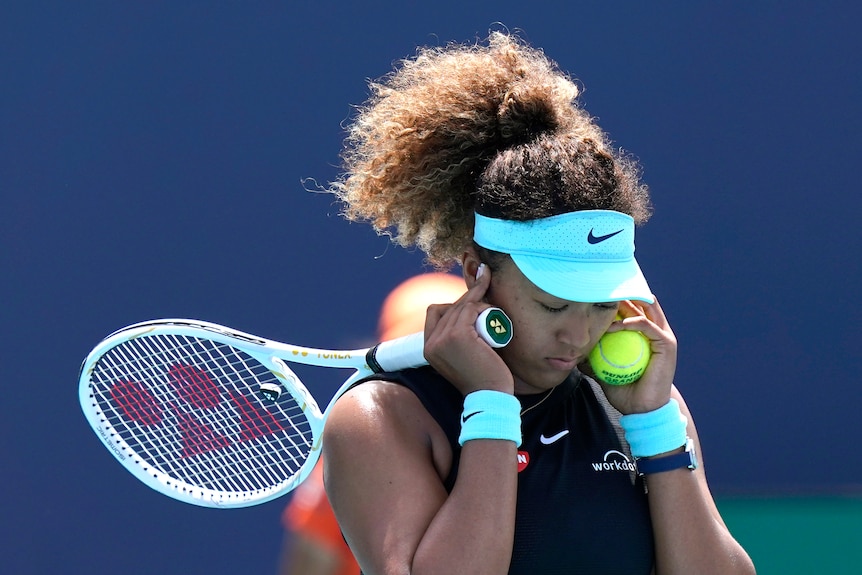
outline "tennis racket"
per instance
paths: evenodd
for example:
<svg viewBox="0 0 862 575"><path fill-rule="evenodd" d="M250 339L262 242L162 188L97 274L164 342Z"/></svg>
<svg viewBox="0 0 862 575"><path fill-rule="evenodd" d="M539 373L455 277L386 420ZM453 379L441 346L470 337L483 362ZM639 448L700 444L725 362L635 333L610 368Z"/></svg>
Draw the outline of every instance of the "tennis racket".
<svg viewBox="0 0 862 575"><path fill-rule="evenodd" d="M88 421L105 446L124 467L152 489L181 501L205 507L230 508L258 505L290 492L310 474L319 457L323 425L336 400L364 376L428 364L423 355L424 333L417 333L362 349L349 351L316 349L275 342L215 324L187 319L166 319L133 324L108 336L84 359L79 380L79 400ZM322 412L311 393L287 364L292 363L354 370ZM476 323L477 331L492 347L504 347L512 337L511 321L500 309L494 307L482 313Z"/></svg>

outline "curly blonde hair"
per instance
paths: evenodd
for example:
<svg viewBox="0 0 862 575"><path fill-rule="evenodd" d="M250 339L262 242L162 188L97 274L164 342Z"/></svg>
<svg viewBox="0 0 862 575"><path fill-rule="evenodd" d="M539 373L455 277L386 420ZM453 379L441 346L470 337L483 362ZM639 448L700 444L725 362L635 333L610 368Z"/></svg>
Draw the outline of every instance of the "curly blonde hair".
<svg viewBox="0 0 862 575"><path fill-rule="evenodd" d="M613 150L607 137L577 102L579 87L540 51L507 34L495 31L484 44L420 48L414 58L402 61L390 75L370 84L371 95L349 126L343 153L344 173L329 189L344 203L343 215L350 220L370 222L379 233L389 234L400 246L418 246L436 267L449 267L472 242L474 211L491 217L523 221L584 209L610 209L628 213L640 224L650 216L648 188L640 182L637 162Z"/></svg>

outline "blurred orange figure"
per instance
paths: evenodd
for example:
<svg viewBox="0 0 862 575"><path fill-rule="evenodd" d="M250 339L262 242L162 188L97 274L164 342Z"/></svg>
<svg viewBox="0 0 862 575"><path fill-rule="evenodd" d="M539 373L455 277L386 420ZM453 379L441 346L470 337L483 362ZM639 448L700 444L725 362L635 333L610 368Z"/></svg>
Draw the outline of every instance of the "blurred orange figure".
<svg viewBox="0 0 862 575"><path fill-rule="evenodd" d="M295 491L282 516L282 522L286 533L278 575L358 575L360 570L344 540L324 490L322 466L319 462L312 473ZM430 304L455 302L467 289L462 278L448 273L433 272L418 275L406 280L394 288L384 300L380 314L377 331L379 340L384 341L424 330L426 310Z"/></svg>

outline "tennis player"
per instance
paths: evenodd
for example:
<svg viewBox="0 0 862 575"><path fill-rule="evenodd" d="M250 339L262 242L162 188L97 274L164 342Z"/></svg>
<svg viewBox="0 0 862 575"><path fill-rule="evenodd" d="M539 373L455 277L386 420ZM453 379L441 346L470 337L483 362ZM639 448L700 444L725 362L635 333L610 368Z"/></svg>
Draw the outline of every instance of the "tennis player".
<svg viewBox="0 0 862 575"><path fill-rule="evenodd" d="M371 95L348 129L344 175L332 185L349 219L366 221L404 246L417 246L440 268L460 263L467 291L455 304L430 306L425 323L427 367L380 375L355 387L337 402L324 431L324 474L327 492L347 542L366 575L485 574L751 574L753 563L723 523L707 484L696 426L674 379L678 343L634 256L634 228L648 219L651 202L635 161L613 148L601 129L577 101L578 87L543 53L511 35L494 32L486 42L422 49L371 88ZM642 378L629 386L598 384L581 365L605 331L640 330L651 340L652 360ZM509 346L495 351L478 336L473 326L480 312L493 304L512 317L514 337Z"/></svg>

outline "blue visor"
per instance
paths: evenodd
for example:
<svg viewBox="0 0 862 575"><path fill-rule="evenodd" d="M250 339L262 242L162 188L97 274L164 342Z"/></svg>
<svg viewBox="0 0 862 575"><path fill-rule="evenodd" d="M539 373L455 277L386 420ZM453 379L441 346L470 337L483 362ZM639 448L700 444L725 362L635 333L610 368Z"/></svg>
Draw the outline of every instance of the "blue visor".
<svg viewBox="0 0 862 575"><path fill-rule="evenodd" d="M495 219L476 214L474 236L475 243L487 249L509 254L521 272L540 289L556 297L571 301L590 303L626 300L638 300L653 304L654 297L634 257L634 219L630 216L616 211L600 210L585 210L524 222Z"/></svg>

